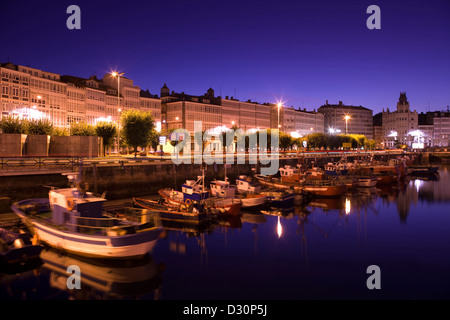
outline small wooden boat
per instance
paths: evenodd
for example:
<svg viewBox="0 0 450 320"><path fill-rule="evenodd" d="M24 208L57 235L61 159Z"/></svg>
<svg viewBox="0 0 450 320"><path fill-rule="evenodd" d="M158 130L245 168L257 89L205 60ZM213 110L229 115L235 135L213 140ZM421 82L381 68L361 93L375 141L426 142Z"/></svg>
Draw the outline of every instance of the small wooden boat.
<svg viewBox="0 0 450 320"><path fill-rule="evenodd" d="M200 203L194 203L175 205L165 204L155 201L147 199L137 198L133 197L133 204L138 207L144 209L157 212L160 214L161 220L182 221L188 223L201 223L210 220L211 215L207 213L207 212ZM146 212L142 212L141 214L146 214Z"/></svg>
<svg viewBox="0 0 450 320"><path fill-rule="evenodd" d="M4 228L0 228L0 262L8 264L17 264L15 263L23 264L31 260L39 258L40 254L43 249L43 246L39 244L33 239L31 234L26 232L21 231L17 232Z"/></svg>
<svg viewBox="0 0 450 320"><path fill-rule="evenodd" d="M242 203L242 208L247 209L257 209L264 206L266 204L267 198L264 194L241 194L238 196Z"/></svg>
<svg viewBox="0 0 450 320"><path fill-rule="evenodd" d="M283 182L280 180L271 176L257 175L255 175L256 179L264 186L283 190L293 190L294 186L298 184L297 183L291 182Z"/></svg>
<svg viewBox="0 0 450 320"><path fill-rule="evenodd" d="M312 194L313 196L324 197L333 197L340 196L344 194L346 190L346 185L342 182L338 180L330 179L317 180L315 179L307 179L301 184L301 188L308 193Z"/></svg>
<svg viewBox="0 0 450 320"><path fill-rule="evenodd" d="M294 204L295 197L295 193L293 191L283 190L269 190L265 191L262 191L262 193L266 198L270 206L277 207L292 207Z"/></svg>
<svg viewBox="0 0 450 320"><path fill-rule="evenodd" d="M375 176L372 176L368 177L360 177L358 178L357 187L375 187L378 182L378 178Z"/></svg>

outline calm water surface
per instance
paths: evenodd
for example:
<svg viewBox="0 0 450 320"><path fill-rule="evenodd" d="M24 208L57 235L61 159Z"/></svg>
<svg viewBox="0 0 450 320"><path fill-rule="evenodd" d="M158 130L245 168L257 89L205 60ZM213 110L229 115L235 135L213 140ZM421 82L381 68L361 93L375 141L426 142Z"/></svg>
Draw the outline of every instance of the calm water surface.
<svg viewBox="0 0 450 320"><path fill-rule="evenodd" d="M3 271L0 275L0 299L159 299L163 300L194 299L219 300L223 299L282 300L315 299L450 299L450 166L442 166L436 179L412 179L392 187L360 190L339 199L319 200L281 212L244 213L236 219L227 220L207 230L182 230L172 226L167 229L167 236L158 241L149 259L134 265L108 265L87 261L46 250L42 255L42 264L28 270ZM80 266L82 290L68 290L66 267L74 264ZM378 265L381 271L381 290L369 290L365 284L369 275L366 271L369 265Z"/></svg>

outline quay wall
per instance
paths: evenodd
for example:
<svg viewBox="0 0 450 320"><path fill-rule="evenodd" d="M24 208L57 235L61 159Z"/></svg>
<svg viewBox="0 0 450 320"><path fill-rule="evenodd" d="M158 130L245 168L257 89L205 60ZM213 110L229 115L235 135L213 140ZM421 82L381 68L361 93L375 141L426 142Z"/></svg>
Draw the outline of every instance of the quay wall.
<svg viewBox="0 0 450 320"><path fill-rule="evenodd" d="M175 165L170 161L161 162L154 162L146 163L103 165L91 165L83 167L82 181L87 182L89 191L99 194L106 192L106 198L110 200L129 198L135 196L156 195L161 188L171 188L180 189L182 184L187 180L196 180L202 174L200 165L188 164ZM51 187L68 187L67 177L59 173L23 173L17 172L17 174L11 174L0 176L1 181L0 188L0 197L8 197L15 201L30 198L47 197ZM260 172L254 165L247 164L234 164L226 168L226 174L232 183L240 175L248 175L255 171ZM215 179L224 179L225 173L225 167L221 164L206 165L205 180L206 184ZM287 164L294 165L299 161L296 159L280 160L280 166Z"/></svg>
<svg viewBox="0 0 450 320"><path fill-rule="evenodd" d="M144 163L107 164L109 165L95 164L84 166L82 180L88 183L88 190L100 194L106 193L106 198L110 200L127 198L135 196L155 195L162 188L172 188L179 189L186 179L195 180L201 175L200 165L186 164L174 165L170 160L161 162L157 161ZM53 187L68 187L67 177L59 173L47 173L43 172L29 173L18 173L0 176L1 181L0 188L0 197L9 197L15 201L33 197L47 197L49 189ZM255 168L257 173L260 170L253 165L247 164L233 164L227 168L227 176L232 183L238 175L250 175ZM205 173L206 183L214 179L223 179L225 171L224 165L214 165L208 165ZM316 165L321 166L330 161L338 161L341 157L320 157L304 160L310 163L314 161ZM280 159L279 165L283 166L287 164L295 166L300 161L297 157L288 159ZM354 161L350 157L348 161Z"/></svg>
<svg viewBox="0 0 450 320"><path fill-rule="evenodd" d="M106 193L106 198L110 200L157 194L160 188L180 188L186 179L195 180L201 175L200 165L189 165L185 164L175 165L171 163L162 164L154 163L99 166L95 165L83 168L82 180L88 184L88 190L100 194ZM7 175L1 176L0 197L8 197L15 201L28 198L47 197L50 187L68 187L67 177L59 173L46 173L36 174L32 173L22 174L18 171L17 175ZM239 175L252 173L252 166L248 164L239 164L227 168L227 176L232 182ZM208 165L204 175L207 183L215 178L224 179L224 170L223 165Z"/></svg>

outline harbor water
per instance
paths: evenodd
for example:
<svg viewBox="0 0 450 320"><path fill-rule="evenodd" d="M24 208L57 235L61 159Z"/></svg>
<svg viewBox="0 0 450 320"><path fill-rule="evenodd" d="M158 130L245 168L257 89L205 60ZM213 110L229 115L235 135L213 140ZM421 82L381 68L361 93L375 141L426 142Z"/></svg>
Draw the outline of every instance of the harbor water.
<svg viewBox="0 0 450 320"><path fill-rule="evenodd" d="M135 262L115 263L82 259L49 249L44 250L38 263L15 270L1 269L0 274L0 300L135 299L146 300L288 300L323 299L390 299L413 300L450 298L450 187L450 165L441 165L438 176L410 177L391 186L358 189L337 198L297 201L295 207L282 209L269 209L262 212L241 212L240 216L223 219L213 225L201 228L183 225L165 225L165 236L158 240L149 258ZM66 269L74 265L79 266L81 289L68 288L67 281L71 274ZM380 288L369 288L373 278L373 265L379 270L376 281Z"/></svg>

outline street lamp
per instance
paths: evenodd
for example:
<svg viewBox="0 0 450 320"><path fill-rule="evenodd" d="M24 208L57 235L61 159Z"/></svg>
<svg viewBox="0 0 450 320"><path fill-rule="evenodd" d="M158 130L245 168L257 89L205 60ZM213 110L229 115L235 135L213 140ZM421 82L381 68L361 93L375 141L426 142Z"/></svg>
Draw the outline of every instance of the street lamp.
<svg viewBox="0 0 450 320"><path fill-rule="evenodd" d="M120 154L120 121L121 113L122 109L120 108L118 108L118 133L117 146L117 150L119 156Z"/></svg>
<svg viewBox="0 0 450 320"><path fill-rule="evenodd" d="M277 116L278 121L277 122L277 127L279 131L280 128L281 127L279 121L280 123L280 110L282 106L282 104L283 103L279 102L277 104L278 118Z"/></svg>
<svg viewBox="0 0 450 320"><path fill-rule="evenodd" d="M117 77L118 81L117 94L118 102L117 100L118 106L119 117L118 122L118 134L119 132L118 141L118 152L120 156L120 112L122 111L120 107L120 76L122 76L125 74L123 73L119 73L114 71L110 74L114 77Z"/></svg>
<svg viewBox="0 0 450 320"><path fill-rule="evenodd" d="M117 77L118 81L118 86L117 90L118 94L117 93L118 101L118 107L120 110L120 76L122 76L125 74L123 73L112 72L111 74L113 77Z"/></svg>
<svg viewBox="0 0 450 320"><path fill-rule="evenodd" d="M44 95L48 98L50 105L51 110L52 108L51 113L51 124L53 125L54 118L53 115L53 109L55 108L53 108L51 100L49 95ZM40 100L44 99L43 98L41 95L37 95L37 99Z"/></svg>
<svg viewBox="0 0 450 320"><path fill-rule="evenodd" d="M344 120L345 118L346 130L346 136L348 133L348 121L351 117L349 115L345 115Z"/></svg>

